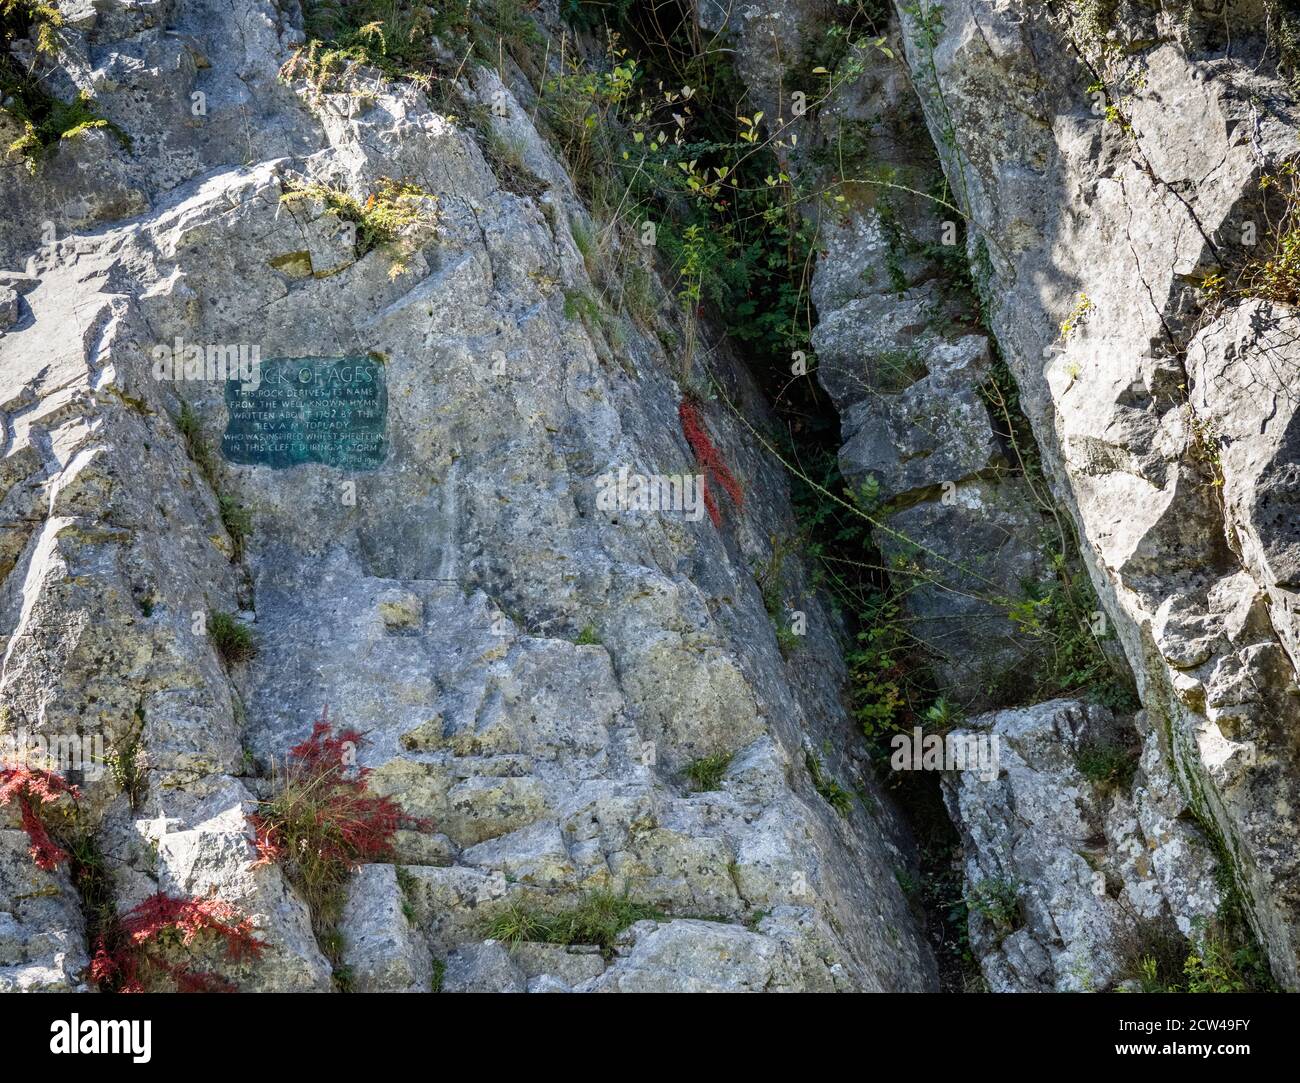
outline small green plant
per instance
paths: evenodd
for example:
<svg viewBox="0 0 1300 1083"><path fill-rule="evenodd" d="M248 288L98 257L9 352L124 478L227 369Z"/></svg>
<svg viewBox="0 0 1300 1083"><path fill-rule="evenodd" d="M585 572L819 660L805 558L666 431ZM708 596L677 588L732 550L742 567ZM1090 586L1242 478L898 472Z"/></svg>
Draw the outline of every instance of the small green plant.
<svg viewBox="0 0 1300 1083"><path fill-rule="evenodd" d="M1060 326L1060 336L1062 340L1068 342L1087 321L1096 308L1086 293L1080 292L1070 312Z"/></svg>
<svg viewBox="0 0 1300 1083"><path fill-rule="evenodd" d="M827 774L820 758L809 751L805 753L805 764L810 774L814 787L820 796L842 816L848 816L852 809L852 793Z"/></svg>
<svg viewBox="0 0 1300 1083"><path fill-rule="evenodd" d="M232 542L232 561L239 562L244 558L246 542L252 531L252 512L228 494L218 494L219 511L221 520Z"/></svg>
<svg viewBox="0 0 1300 1083"><path fill-rule="evenodd" d="M251 660L257 653L257 647L251 629L231 614L219 611L210 611L207 623L208 635L219 655L228 666L237 665Z"/></svg>
<svg viewBox="0 0 1300 1083"><path fill-rule="evenodd" d="M1210 485L1216 490L1221 489L1225 481L1221 453L1221 440L1217 429L1212 419L1203 418L1196 413L1189 402L1183 407L1189 435L1188 452L1190 459L1201 467L1208 476Z"/></svg>
<svg viewBox="0 0 1300 1083"><path fill-rule="evenodd" d="M415 902L419 889L419 882L406 866L400 865L394 865L395 873L402 896L401 908L404 916L412 926L417 925L418 911Z"/></svg>
<svg viewBox="0 0 1300 1083"><path fill-rule="evenodd" d="M1292 306L1300 304L1300 164L1293 160L1262 176L1259 182L1261 205L1255 215L1243 225L1258 236L1251 239L1249 256L1207 275L1199 284L1212 300L1221 301L1234 297L1256 297Z"/></svg>
<svg viewBox="0 0 1300 1083"><path fill-rule="evenodd" d="M1099 738L1083 742L1075 753L1075 762L1079 771L1087 780L1100 787L1127 790L1137 767L1137 749L1109 740Z"/></svg>
<svg viewBox="0 0 1300 1083"><path fill-rule="evenodd" d="M521 900L512 900L485 924L485 936L511 944L528 941L558 944L590 944L599 946L607 956L612 955L616 939L623 930L640 920L663 920L663 913L648 905L634 902L627 895L600 888L583 895L574 907L557 909Z"/></svg>
<svg viewBox="0 0 1300 1083"><path fill-rule="evenodd" d="M1130 699L1129 677L1103 645L1109 635L1104 617L1087 575L1071 567L1059 551L1050 555L1056 577L1048 583L1025 583L1025 596L1008 605L1008 616L1018 633L1030 642L1037 642L1036 665L1028 684L1022 671L1011 675L1023 688L1030 688L1029 702L1082 692L1094 700L1116 707L1126 706Z"/></svg>
<svg viewBox="0 0 1300 1083"><path fill-rule="evenodd" d="M1186 991L1192 993L1235 993L1270 989L1273 983L1261 954L1253 943L1233 944L1223 929L1202 920L1193 933L1193 949L1184 961L1183 972Z"/></svg>
<svg viewBox="0 0 1300 1083"><path fill-rule="evenodd" d="M184 440L188 454L206 480L211 484L215 484L215 463L210 449L204 437L198 415L188 403L182 399L176 424L178 431Z"/></svg>
<svg viewBox="0 0 1300 1083"><path fill-rule="evenodd" d="M731 753L724 752L700 758L687 765L683 770L683 775L689 780L696 791L710 791L719 789L733 758Z"/></svg>
<svg viewBox="0 0 1300 1083"><path fill-rule="evenodd" d="M439 959L434 959L432 965L432 971L430 987L430 992L434 993L438 993L442 992L445 979L446 969L446 964L445 960Z"/></svg>
<svg viewBox="0 0 1300 1083"><path fill-rule="evenodd" d="M779 648L784 656L788 656L800 645L801 637L790 623L790 617L785 600L787 587L786 560L798 546L800 539L798 534L782 540L773 534L770 538L771 557L756 569L755 576L766 611L772 623Z"/></svg>
<svg viewBox="0 0 1300 1083"><path fill-rule="evenodd" d="M1003 878L988 878L980 881L973 886L967 900L968 907L991 923L999 941L1024 923L1019 896L1019 886L1015 881Z"/></svg>
<svg viewBox="0 0 1300 1083"><path fill-rule="evenodd" d="M925 728L932 732L945 732L958 725L961 720L962 714L960 709L944 697L940 696L926 709L924 716Z"/></svg>
<svg viewBox="0 0 1300 1083"><path fill-rule="evenodd" d="M376 187L362 202L345 190L314 182L290 181L280 199L286 203L317 202L323 205L327 213L354 227L357 259L376 249L384 249L392 259L388 277L396 278L406 271L408 259L438 227L437 197L414 184L382 178Z"/></svg>
<svg viewBox="0 0 1300 1083"><path fill-rule="evenodd" d="M127 798L129 806L133 811L139 808L145 793L147 769L141 742L145 721L144 707L142 702L135 710L134 722L130 730L106 751L105 762L117 787Z"/></svg>

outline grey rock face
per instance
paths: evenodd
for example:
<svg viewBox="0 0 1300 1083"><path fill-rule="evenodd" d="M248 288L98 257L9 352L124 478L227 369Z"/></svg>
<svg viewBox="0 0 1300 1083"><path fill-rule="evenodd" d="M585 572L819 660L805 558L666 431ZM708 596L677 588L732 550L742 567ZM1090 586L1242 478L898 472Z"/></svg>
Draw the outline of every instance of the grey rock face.
<svg viewBox="0 0 1300 1083"><path fill-rule="evenodd" d="M35 866L29 853L29 840L16 821L18 817L6 808L0 821L0 992L59 992L86 991L82 975L89 963L79 899L65 871L45 872Z"/></svg>
<svg viewBox="0 0 1300 1083"><path fill-rule="evenodd" d="M1000 772L994 781L969 771L945 776L945 798L963 836L971 900L970 941L992 992L1090 991L1108 988L1136 969L1143 929L1174 924L1184 936L1196 936L1197 922L1212 919L1221 901L1215 882L1213 854L1200 830L1180 817L1186 810L1165 767L1155 730L1147 731L1140 771L1131 788L1093 783L1079 769L1079 755L1096 743L1118 744L1124 738L1111 712L1075 701L1059 700L1022 710L1004 711L974 719L964 732L996 737Z"/></svg>
<svg viewBox="0 0 1300 1083"><path fill-rule="evenodd" d="M361 992L425 992L430 990L433 979L432 959L428 946L418 929L413 928L407 915L410 904L405 898L393 865L372 864L357 869L348 885L347 903L340 924L345 940L344 962L348 969L351 989Z"/></svg>
<svg viewBox="0 0 1300 1083"><path fill-rule="evenodd" d="M250 915L268 951L230 975L245 990L329 989L331 967L313 939L309 912L276 866L254 866L246 817L270 773L328 704L332 717L367 734L359 754L374 787L428 824L399 833L396 858L410 875L372 864L354 875L342 924L348 973L359 989L426 989L438 959L450 988L932 988L936 969L893 875L908 843L864 767L849 755L834 623L809 594L810 636L787 665L750 569L793 524L780 467L746 444L721 410L707 415L714 439L746 487L746 510L722 524L598 508L595 479L620 466L663 474L694 469L680 426L673 360L646 329L612 315L599 326L566 315L565 292L594 291L571 231L586 215L559 163L496 74L478 70L462 92L485 105L504 90L508 128L545 190L527 197L503 188L471 135L412 88L385 84L361 99L276 84L274 73L301 37L294 15L252 0L218 15L181 0L170 12L128 9L75 20L66 79L96 82L105 113L133 139L132 152L74 141L34 178L11 175L0 251L32 273L17 319L0 338L0 406L5 416L1 699L16 723L47 733L103 733L110 749L135 741L144 781L134 808L109 777L86 782L87 797L122 911L154 892L221 896ZM258 345L262 358L381 358L387 393L387 455L375 470L235 464L218 456L230 409L221 382L157 380L154 347L183 343ZM607 969L485 943L485 923L507 903L564 907L596 888L622 892L669 915ZM437 197L438 224L399 268L383 248L359 256L320 200L282 200L296 176L338 186L362 200L386 177L406 177ZM70 944L24 947L18 983L75 984L85 952L69 913L48 918ZM210 612L236 614L256 638L257 657L227 667L206 632ZM815 792L804 750L826 746L825 771L868 796L843 817ZM734 754L719 790L692 794L680 773L694 758ZM177 426L183 400L213 461L201 470ZM205 88L209 120L193 127L174 112ZM248 509L252 533L232 538L220 500ZM714 947L740 960L740 977L700 961ZM56 243L39 247L30 224L48 215L58 224ZM758 401L743 371L726 373L737 400ZM747 929L757 911L801 915ZM91 152L104 155L92 181L82 175ZM573 643L590 626L599 643Z"/></svg>
<svg viewBox="0 0 1300 1083"><path fill-rule="evenodd" d="M809 290L819 317L812 338L817 360L816 378L831 395L842 424L841 473L879 523L875 540L907 586L901 600L915 635L933 660L935 676L948 699L979 710L997 702L996 687L1019 669L1032 666L1038 646L1008 619L1007 610L1050 574L1039 536L1043 518L989 394L993 365L987 338L976 326L976 299L949 290L938 253L959 242L957 211L925 196L941 173L932 148L915 139L924 122L894 27L881 27L893 49L862 42L850 47L863 72L824 94L800 83L801 61L824 38L839 16L834 5L814 1L795 4L735 4L725 25L736 44L739 70L759 105L777 119L790 117L790 103L777 97L803 91L818 99L817 112L798 123L799 148L791 153L791 171L837 195L838 205L809 200L804 213L817 224L818 256Z"/></svg>
<svg viewBox="0 0 1300 1083"><path fill-rule="evenodd" d="M1172 772L1199 817L1221 835L1279 983L1298 989L1300 851L1289 811L1300 798L1300 761L1296 753L1295 614L1289 600L1291 448L1289 395L1276 392L1295 365L1282 333L1291 312L1236 299L1214 312L1196 286L1208 273L1242 258L1243 224L1259 216L1258 179L1294 153L1295 99L1258 61L1263 41L1259 9L1234 4L1230 56L1214 18L1195 17L1183 28L1141 13L1122 33L1135 47L1112 49L1068 19L1053 20L1029 5L954 0L926 17L902 13L908 60L951 185L974 223L973 254L997 303L991 317L1057 493L1076 521L1093 578L1124 645ZM1100 74L1110 91L1111 120L1087 90Z"/></svg>

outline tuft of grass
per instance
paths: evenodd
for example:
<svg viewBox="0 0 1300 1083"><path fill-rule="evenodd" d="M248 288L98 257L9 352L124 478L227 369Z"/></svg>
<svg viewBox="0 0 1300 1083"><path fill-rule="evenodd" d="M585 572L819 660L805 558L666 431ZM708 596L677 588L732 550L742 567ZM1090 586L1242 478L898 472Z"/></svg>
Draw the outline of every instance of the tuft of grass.
<svg viewBox="0 0 1300 1083"><path fill-rule="evenodd" d="M251 629L231 614L219 611L210 611L207 624L208 635L214 646L227 666L237 665L250 660L257 655L257 649Z"/></svg>
<svg viewBox="0 0 1300 1083"><path fill-rule="evenodd" d="M599 645L602 643L597 630L593 624L586 624L574 641L575 645Z"/></svg>
<svg viewBox="0 0 1300 1083"><path fill-rule="evenodd" d="M695 760L686 766L682 773L691 782L694 789L699 792L718 790L723 779L733 759L733 753L723 752Z"/></svg>
<svg viewBox="0 0 1300 1083"><path fill-rule="evenodd" d="M842 816L847 816L852 808L852 794L833 778L826 774L825 769L820 758L808 751L805 756L805 764L810 774L815 790Z"/></svg>
<svg viewBox="0 0 1300 1083"><path fill-rule="evenodd" d="M199 417L187 401L182 400L176 426L185 443L187 453L209 484L215 484L215 463L211 450L203 436Z"/></svg>
<svg viewBox="0 0 1300 1083"><path fill-rule="evenodd" d="M534 198L541 196L550 187L526 163L524 155L527 146L522 138L505 136L496 131L490 124L481 129L481 148L501 187L517 194Z"/></svg>
<svg viewBox="0 0 1300 1083"><path fill-rule="evenodd" d="M244 558L246 542L252 531L252 512L229 494L218 494L218 503L221 520L231 539L232 545L232 560L237 563Z"/></svg>
<svg viewBox="0 0 1300 1083"><path fill-rule="evenodd" d="M485 936L511 944L528 941L558 944L590 944L599 946L606 956L611 956L618 934L639 920L662 920L665 915L654 907L632 901L628 896L605 889L597 889L583 895L575 906L565 909L555 909L520 900L512 901L485 924Z"/></svg>

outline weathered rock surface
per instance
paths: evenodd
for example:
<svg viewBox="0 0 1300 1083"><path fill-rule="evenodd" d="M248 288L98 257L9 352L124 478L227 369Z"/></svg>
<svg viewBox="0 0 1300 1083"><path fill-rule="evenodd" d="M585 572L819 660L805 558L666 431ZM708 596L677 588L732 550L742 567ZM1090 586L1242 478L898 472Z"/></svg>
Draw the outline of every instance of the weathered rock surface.
<svg viewBox="0 0 1300 1083"><path fill-rule="evenodd" d="M1006 613L1031 585L1051 577L1040 537L1044 512L1022 475L1019 451L1009 442L992 394L993 361L987 336L976 324L977 302L945 276L941 252L958 252L960 215L944 197L928 197L941 174L893 25L879 27L893 47L870 43L870 33L849 46L849 58L862 72L848 79L831 74L832 90L807 74L808 60L843 16L833 3L734 4L724 20L717 7L701 7L700 20L709 30L725 30L737 44L738 68L758 106L798 132L791 166L808 188L833 194L837 202L809 198L804 214L816 224L819 253L809 289L819 317L812 336L818 381L831 395L841 423L840 471L879 523L875 540L908 589L902 597L912 633L927 651L946 697L976 709L998 703L1008 676L1029 666L1040 645L1019 632ZM802 92L818 106L814 115L795 121L790 110L794 92Z"/></svg>
<svg viewBox="0 0 1300 1083"><path fill-rule="evenodd" d="M381 83L362 99L278 84L274 74L302 35L297 8L237 0L234 12L181 1L142 24L134 7L77 20L59 80L87 86L133 143L71 140L35 178L9 171L0 264L30 268L15 321L0 339L0 403L6 422L0 696L13 722L44 733L103 733L109 748L133 747L145 781L133 807L108 775L85 785L120 910L155 892L221 896L251 916L268 950L230 975L245 989L329 989L330 965L313 940L309 912L276 866L254 866L245 816L268 774L328 704L332 718L367 733L360 757L375 787L429 826L400 833L396 858L407 873L369 865L356 874L342 924L348 977L359 989L426 989L439 959L448 989L609 988L931 989L935 968L893 874L910 860L904 833L849 748L833 622L808 595L810 635L787 664L750 569L792 522L780 468L743 443L720 410L707 423L746 489L745 508L714 524L596 508L594 479L611 468L676 474L694 468L680 425L673 363L655 337L623 317L591 322L566 315L566 293L593 290L571 230L586 215L557 160L494 72L474 69L462 91L469 100L507 102L506 126L546 188L534 197L504 189L470 134L411 87ZM263 357L379 358L387 391L386 457L373 471L232 464L218 454L229 413L221 382L156 380L153 347L186 344L257 344ZM593 887L624 892L668 915L611 964L555 962L485 942L485 923L505 901L567 906ZM398 270L382 248L360 255L319 200L281 201L295 176L333 184L363 199L386 177L406 178L437 197L438 229ZM66 940L13 949L18 984L76 985L87 948L67 906L40 923ZM209 612L235 613L255 634L257 657L227 668L205 632ZM829 774L864 794L843 817L815 792L804 759L815 748ZM692 794L680 773L694 758L734 754L719 790ZM200 470L176 424L184 400L213 464ZM250 509L252 534L238 540L223 525L221 499ZM744 373L726 373L735 399L762 409ZM188 111L194 88L207 92L206 121ZM39 246L41 220L56 223L56 242ZM590 626L599 643L573 643Z"/></svg>
<svg viewBox="0 0 1300 1083"><path fill-rule="evenodd" d="M1247 221L1263 230L1259 181L1295 154L1296 98L1266 56L1264 9L1247 3L1176 19L1170 5L1126 5L1114 36L1100 37L1074 5L1051 5L954 0L902 11L908 60L949 180L971 221L973 265L984 268L997 339L1016 378L1056 493L1076 521L1095 584L1126 648L1163 755L1198 816L1222 836L1278 982L1300 989L1300 854L1292 811L1300 800L1294 610L1288 569L1296 520L1289 512L1296 468L1291 426L1296 356L1284 330L1291 311L1237 298L1209 309L1199 283L1246 258Z"/></svg>
<svg viewBox="0 0 1300 1083"><path fill-rule="evenodd" d="M998 740L999 777L991 782L971 771L945 775L945 797L964 838L967 883L971 886L970 942L992 992L1102 990L1135 973L1142 946L1142 929L1170 925L1189 938L1216 914L1220 904L1213 855L1200 829L1185 819L1186 807L1166 769L1154 730L1147 731L1139 770L1131 785L1091 782L1079 768L1079 757L1091 747L1121 748L1129 736L1108 710L1076 701L1058 700L1026 709L1005 711L975 718L963 733L986 734Z"/></svg>

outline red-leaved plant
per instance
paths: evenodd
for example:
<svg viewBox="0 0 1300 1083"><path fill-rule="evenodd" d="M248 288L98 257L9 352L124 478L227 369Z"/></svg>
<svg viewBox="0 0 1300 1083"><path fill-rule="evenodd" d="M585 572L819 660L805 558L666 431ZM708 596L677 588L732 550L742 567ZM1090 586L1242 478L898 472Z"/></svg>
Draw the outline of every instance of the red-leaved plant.
<svg viewBox="0 0 1300 1083"><path fill-rule="evenodd" d="M68 783L62 776L50 771L17 766L0 766L0 806L6 806L16 799L20 811L22 826L30 841L29 853L38 867L45 870L52 870L69 858L68 852L55 843L42 816L42 809L66 796L73 801L79 800L80 792L76 786Z"/></svg>
<svg viewBox="0 0 1300 1083"><path fill-rule="evenodd" d="M683 433L697 460L704 469L703 484L704 503L715 526L721 527L721 515L715 497L708 485L711 477L725 490L737 508L743 507L743 492L739 483L724 461L708 433L696 404L684 397L679 406L679 417Z"/></svg>
<svg viewBox="0 0 1300 1083"><path fill-rule="evenodd" d="M255 846L259 855L255 865L266 865L283 860L300 861L305 858L350 869L362 863L378 860L391 854L393 835L403 821L402 809L389 798L373 795L367 788L368 769L355 765L355 753L365 738L358 730L347 728L334 735L326 707L307 739L291 748L274 797L259 803L259 810L248 817L255 832Z"/></svg>
<svg viewBox="0 0 1300 1083"><path fill-rule="evenodd" d="M118 920L99 938L91 965L91 976L103 988L124 992L141 992L158 987L161 981L169 979L177 992L235 992L235 984L218 974L198 970L168 958L164 951L175 953L178 948L190 949L200 940L222 944L226 961L235 962L258 958L266 944L255 937L253 923L234 906L217 898L176 897L160 892L150 896Z"/></svg>
<svg viewBox="0 0 1300 1083"><path fill-rule="evenodd" d="M356 765L355 754L365 738L351 727L334 734L326 706L308 738L290 749L283 771L274 781L273 796L258 803L257 809L249 817L258 856L253 867L279 863L309 907L314 930L325 954L337 965L343 948L337 929L349 876L358 865L391 857L395 832L402 826L423 827L424 822L408 818L393 800L370 793L367 784L369 769Z"/></svg>

